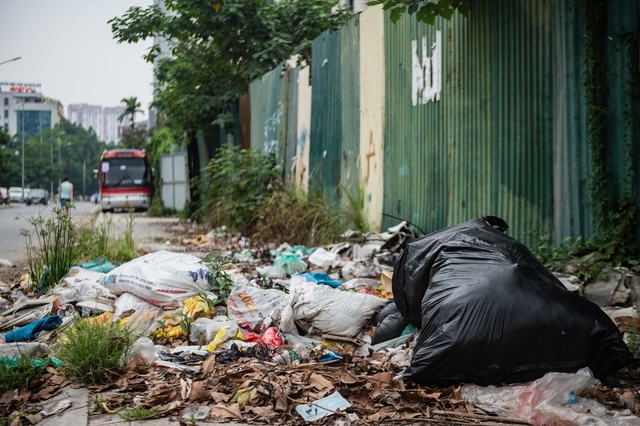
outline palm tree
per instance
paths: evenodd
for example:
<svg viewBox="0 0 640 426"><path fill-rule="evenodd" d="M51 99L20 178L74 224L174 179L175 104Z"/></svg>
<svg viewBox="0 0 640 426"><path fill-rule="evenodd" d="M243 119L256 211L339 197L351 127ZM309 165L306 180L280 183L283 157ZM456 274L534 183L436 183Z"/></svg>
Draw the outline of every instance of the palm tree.
<svg viewBox="0 0 640 426"><path fill-rule="evenodd" d="M140 109L141 103L137 99L137 97L130 97L128 98L124 98L120 101L125 104L125 110L118 118L119 122L122 124L123 119L130 114L131 117L131 133L133 134L135 126L134 119L136 112L144 112Z"/></svg>
<svg viewBox="0 0 640 426"><path fill-rule="evenodd" d="M141 103L137 99L137 97L130 97L128 98L124 98L120 101L125 104L125 111L117 118L121 124L123 120L127 115L131 115L131 128L134 129L134 118L136 112L144 112L140 109Z"/></svg>

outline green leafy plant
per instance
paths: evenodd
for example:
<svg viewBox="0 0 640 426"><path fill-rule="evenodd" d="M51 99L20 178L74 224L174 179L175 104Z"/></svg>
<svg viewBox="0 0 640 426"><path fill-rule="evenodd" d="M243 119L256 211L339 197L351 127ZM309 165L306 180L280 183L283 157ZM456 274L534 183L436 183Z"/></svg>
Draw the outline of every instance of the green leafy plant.
<svg viewBox="0 0 640 426"><path fill-rule="evenodd" d="M23 388L28 388L30 381L42 375L49 362L45 360L41 360L38 356L21 353L15 358L0 358L0 394L10 391Z"/></svg>
<svg viewBox="0 0 640 426"><path fill-rule="evenodd" d="M218 253L212 252L204 259L201 262L213 272L207 276L212 287L212 291L219 297L214 302L205 297L208 302L206 303L213 303L213 306L223 302L226 303L227 300L232 291L235 284L228 274L225 272L224 267L231 263L228 257Z"/></svg>
<svg viewBox="0 0 640 426"><path fill-rule="evenodd" d="M117 415L122 419L126 421L130 421L143 420L151 418L159 413L158 409L154 407L149 409L144 407L126 407Z"/></svg>
<svg viewBox="0 0 640 426"><path fill-rule="evenodd" d="M627 346L635 359L640 359L640 337L638 329L636 327L632 327L629 331L626 337L626 342Z"/></svg>
<svg viewBox="0 0 640 426"><path fill-rule="evenodd" d="M270 196L273 182L279 179L281 175L281 169L275 165L275 157L271 154L267 155L257 150L242 150L238 147L225 145L210 162L207 170L210 176L209 187L207 191L208 207L212 212L211 218L213 226L226 225L239 232L246 231L251 228L257 219L260 207Z"/></svg>
<svg viewBox="0 0 640 426"><path fill-rule="evenodd" d="M367 3L369 5L374 5L383 4L383 10L391 10L390 19L394 25L405 13L416 14L416 19L419 21L429 25L434 25L436 17L441 17L445 19L450 20L456 10L464 16L468 16L473 0L374 0Z"/></svg>
<svg viewBox="0 0 640 426"><path fill-rule="evenodd" d="M21 229L21 234L25 237L27 256L27 260L32 281L43 292L57 284L67 273L70 268L80 258L79 234L71 215L66 214L62 208L52 207L52 218L44 219L41 215L28 218L29 223L34 227L33 233L25 229Z"/></svg>
<svg viewBox="0 0 640 426"><path fill-rule="evenodd" d="M113 322L102 323L95 321L83 320L79 317L74 319L73 328L58 340L53 350L64 364L62 370L67 376L75 378L85 383L96 384L105 382L117 376L124 366L133 344L138 336L125 327L119 328L117 323Z"/></svg>

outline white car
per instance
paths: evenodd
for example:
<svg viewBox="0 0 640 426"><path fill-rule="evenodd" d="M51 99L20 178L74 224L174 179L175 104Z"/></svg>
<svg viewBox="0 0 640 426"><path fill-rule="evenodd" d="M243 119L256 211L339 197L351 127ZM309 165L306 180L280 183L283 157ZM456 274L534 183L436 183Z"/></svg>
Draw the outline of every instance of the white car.
<svg viewBox="0 0 640 426"><path fill-rule="evenodd" d="M22 202L22 201L27 199L29 193L29 189L24 189L20 187L10 187L8 193L9 191L9 196L10 202ZM23 196L23 192L24 190L24 194Z"/></svg>

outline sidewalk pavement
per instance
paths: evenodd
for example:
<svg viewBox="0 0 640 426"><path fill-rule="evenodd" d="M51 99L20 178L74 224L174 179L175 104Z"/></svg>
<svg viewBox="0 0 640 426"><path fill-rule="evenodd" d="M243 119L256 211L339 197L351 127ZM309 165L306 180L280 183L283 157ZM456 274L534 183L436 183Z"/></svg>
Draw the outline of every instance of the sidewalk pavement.
<svg viewBox="0 0 640 426"><path fill-rule="evenodd" d="M32 404L42 406L44 410L62 401L67 400L71 401L72 405L63 412L46 417L37 423L40 426L139 426L143 425L150 426L178 426L180 423L176 416L152 419L135 421L125 421L117 414L98 414L90 413L92 402L95 395L91 395L87 388L74 389L67 385L59 395L48 400ZM198 420L197 423L206 423L211 425L238 426L248 426L244 423L214 422L207 420Z"/></svg>

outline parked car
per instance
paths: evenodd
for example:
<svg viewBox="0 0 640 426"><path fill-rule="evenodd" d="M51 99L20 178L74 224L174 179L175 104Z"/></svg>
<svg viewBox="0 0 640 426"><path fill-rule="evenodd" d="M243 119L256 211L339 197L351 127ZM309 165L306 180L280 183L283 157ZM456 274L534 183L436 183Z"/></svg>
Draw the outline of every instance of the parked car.
<svg viewBox="0 0 640 426"><path fill-rule="evenodd" d="M29 193L28 198L26 198L26 203L27 205L36 204L40 204L47 205L47 194L45 190L43 189L32 189Z"/></svg>
<svg viewBox="0 0 640 426"><path fill-rule="evenodd" d="M26 188L24 189L20 187L10 187L8 193L9 191L9 196L10 202L22 202L23 200L23 190L24 192L24 199L26 200L28 196L29 191L30 190Z"/></svg>
<svg viewBox="0 0 640 426"><path fill-rule="evenodd" d="M0 205L4 203L5 204L9 204L9 196L8 191L6 187L0 187Z"/></svg>

